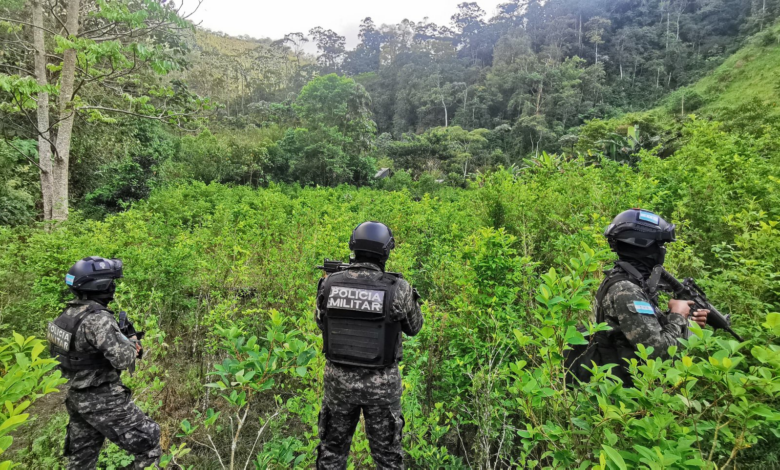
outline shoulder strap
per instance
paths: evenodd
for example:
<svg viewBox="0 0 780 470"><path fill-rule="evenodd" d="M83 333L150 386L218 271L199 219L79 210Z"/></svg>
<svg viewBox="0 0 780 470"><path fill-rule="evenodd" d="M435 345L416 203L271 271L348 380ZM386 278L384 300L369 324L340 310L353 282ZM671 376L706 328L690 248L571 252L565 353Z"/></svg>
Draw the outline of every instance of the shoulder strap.
<svg viewBox="0 0 780 470"><path fill-rule="evenodd" d="M644 279L641 273L629 263L622 261L618 260L616 263L617 266L628 274L633 279L629 279L644 289Z"/></svg>
<svg viewBox="0 0 780 470"><path fill-rule="evenodd" d="M600 286L595 297L597 307L596 316L596 323L602 323L606 320L603 310L603 300L606 296L610 288L619 282L626 281L632 282L644 290L641 274L629 264L621 261L616 261L616 268L605 272L607 276Z"/></svg>
<svg viewBox="0 0 780 470"><path fill-rule="evenodd" d="M71 338L71 351L75 351L75 342L78 331L85 319L94 314L98 313L103 310L91 304L87 309L78 316L76 321L74 325L73 334Z"/></svg>

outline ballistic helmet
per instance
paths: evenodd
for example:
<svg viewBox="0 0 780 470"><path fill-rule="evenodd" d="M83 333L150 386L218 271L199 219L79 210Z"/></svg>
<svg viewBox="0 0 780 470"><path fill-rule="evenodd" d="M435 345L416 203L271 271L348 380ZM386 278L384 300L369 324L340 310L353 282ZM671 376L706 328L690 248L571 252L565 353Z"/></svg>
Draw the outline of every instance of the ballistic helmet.
<svg viewBox="0 0 780 470"><path fill-rule="evenodd" d="M108 299L112 298L115 291L115 280L123 277L123 264L121 260L117 259L107 259L100 257L88 257L79 261L70 268L65 278L65 282L73 293L80 297L93 298Z"/></svg>
<svg viewBox="0 0 780 470"><path fill-rule="evenodd" d="M676 241L675 230L675 225L668 222L656 214L640 209L630 209L616 216L604 233L612 250L617 253L619 257L632 259L637 261L651 269L657 265L663 265L666 253L665 243Z"/></svg>
<svg viewBox="0 0 780 470"><path fill-rule="evenodd" d="M391 230L385 225L379 222L369 221L358 225L354 230L350 239L349 246L350 250L354 252L365 252L377 255L381 258L388 259L391 250L395 248L395 241Z"/></svg>
<svg viewBox="0 0 780 470"><path fill-rule="evenodd" d="M675 232L675 225L669 223L656 214L640 209L630 209L616 216L606 230L604 235L612 245L616 241L641 248L647 248L654 244L662 245L663 243L676 241Z"/></svg>

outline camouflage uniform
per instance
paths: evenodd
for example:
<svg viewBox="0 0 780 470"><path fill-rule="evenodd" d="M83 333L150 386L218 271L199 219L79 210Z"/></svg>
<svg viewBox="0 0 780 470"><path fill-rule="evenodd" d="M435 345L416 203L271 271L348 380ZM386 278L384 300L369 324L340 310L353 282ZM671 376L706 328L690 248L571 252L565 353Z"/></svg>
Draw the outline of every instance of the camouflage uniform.
<svg viewBox="0 0 780 470"><path fill-rule="evenodd" d="M678 339L689 337L688 320L676 313L663 313L658 306L656 301L651 300L640 286L626 280L618 282L609 288L604 298L602 306L606 322L612 329L609 335L615 345L636 350L636 344L642 344L655 350L649 357L668 359L668 347L677 345Z"/></svg>
<svg viewBox="0 0 780 470"><path fill-rule="evenodd" d="M401 410L402 381L398 363L402 357L402 340L400 336L396 364L380 369L341 365L327 362L324 375L324 397L319 419L319 431L320 443L318 447L317 469L345 469L353 435L362 411L365 422L365 429L370 444L372 457L377 469L403 469L403 453L401 441L404 420ZM399 280L391 312L394 319L400 322L403 333L409 336L415 336L423 327L423 318L412 288L406 280ZM351 265L361 269L350 269L346 275L358 278L375 280L381 278L383 272L377 265L370 263L359 263ZM320 329L325 330L319 314L326 293L319 291L318 296L318 308L315 318Z"/></svg>
<svg viewBox="0 0 780 470"><path fill-rule="evenodd" d="M107 438L134 456L136 470L155 465L161 454L159 425L149 418L132 402L130 390L121 383L120 372L134 365L136 354L134 343L122 334L112 312L95 301L79 301L70 302L62 315L76 316L88 308L96 308L97 312L86 317L76 333L74 343L75 349L80 352L101 351L111 364L110 368L77 371L63 370L63 375L69 379L70 387L65 403L70 416L65 445L65 454L69 460L69 469L95 468L102 445Z"/></svg>

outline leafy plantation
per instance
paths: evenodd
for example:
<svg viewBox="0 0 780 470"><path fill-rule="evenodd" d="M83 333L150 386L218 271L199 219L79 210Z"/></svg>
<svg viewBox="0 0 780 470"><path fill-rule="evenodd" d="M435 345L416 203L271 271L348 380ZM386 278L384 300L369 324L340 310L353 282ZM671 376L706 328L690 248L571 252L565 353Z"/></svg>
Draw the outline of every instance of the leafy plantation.
<svg viewBox="0 0 780 470"><path fill-rule="evenodd" d="M398 181L396 191L278 186L261 189L192 183L153 192L150 198L104 221L72 220L51 234L32 228L2 229L0 268L4 329L40 333L46 321L56 315L67 297L60 275L74 260L94 252L124 258L128 270L119 290L117 307L130 311L149 332L150 357L130 383L142 401L164 425L165 447L188 445L175 461L204 468L217 464L211 438L221 452L235 436L229 421L249 410L234 458L240 465L249 459L262 469L312 465L323 358L313 353L321 344L312 313L317 274L313 268L325 256L346 258L349 232L360 220L380 219L394 228L399 243L388 268L404 272L424 296L426 324L420 336L406 341L404 410L408 425L404 443L410 467L433 468L536 466L558 468L696 468L778 464L780 375L778 271L780 256L777 130L768 128L759 139L725 132L720 124L694 120L685 126L682 147L675 156L663 160L645 152L635 169L604 158L594 161L543 154L522 169L497 171L480 177L465 190L443 187L423 195L418 184ZM637 389L621 389L605 372L580 392L563 388L562 348L579 340L572 326L588 317L590 299L609 256L600 232L615 212L636 205L666 213L680 226L681 238L672 248L670 268L675 274L696 276L749 342L742 344L704 330L678 349L673 361L636 362ZM361 433L352 446L352 461L358 469L370 465L367 442ZM33 445L17 455L32 468L52 456ZM40 426L41 435L57 434L63 420ZM252 350L273 360L255 363L241 352Z"/></svg>
<svg viewBox="0 0 780 470"><path fill-rule="evenodd" d="M508 2L489 19L476 3L461 3L448 26L406 20L390 26L363 19L358 47L347 51L342 36L323 28L272 39L237 38L192 27L171 2L152 0L56 0L51 2L0 0L0 338L0 468L64 469L61 451L68 417L56 393L63 381L39 338L70 297L62 276L75 260L92 255L123 258L126 268L113 309L126 310L145 334L146 355L133 375L122 374L141 408L161 424L164 468L313 468L323 376L322 341L313 317L319 263L326 257L347 260L349 234L359 222L374 219L391 226L398 242L387 269L401 272L423 296L424 329L404 345L404 443L408 468L683 469L779 468L780 464L780 151L778 1L697 0ZM705 328L673 349L671 360L653 360L643 348L631 365L636 388L623 389L605 366L595 371L593 382L577 389L564 386L563 351L584 341L576 325L603 330L589 321L593 296L613 257L601 233L614 215L632 206L653 210L679 226L666 264L673 274L694 277L747 342ZM374 468L362 424L351 446L350 469ZM100 456L100 469L128 468L133 458L109 444ZM54 166L55 192L47 195L47 163ZM80 32L69 36L60 28L63 18ZM390 168L392 177L374 179L379 168ZM309 40L318 48L316 56L304 52Z"/></svg>

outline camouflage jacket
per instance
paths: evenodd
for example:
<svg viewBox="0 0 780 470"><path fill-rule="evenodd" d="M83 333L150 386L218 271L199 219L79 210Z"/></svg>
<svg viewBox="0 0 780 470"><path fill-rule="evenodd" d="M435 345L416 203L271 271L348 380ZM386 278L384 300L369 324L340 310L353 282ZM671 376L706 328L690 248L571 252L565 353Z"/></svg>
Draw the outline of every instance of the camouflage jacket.
<svg viewBox="0 0 780 470"><path fill-rule="evenodd" d="M136 351L134 344L120 332L119 326L112 312L105 307L94 301L88 300L77 300L68 303L68 308L61 314L75 316L91 307L97 307L98 312L85 318L76 333L73 343L76 351L83 352L98 351L103 353L113 367L109 368L94 370L75 371L63 370L63 376L67 378L72 389L82 389L99 386L106 383L120 382L121 371L129 368L135 363Z"/></svg>
<svg viewBox="0 0 780 470"><path fill-rule="evenodd" d="M378 369L340 365L327 362L324 377L325 401L335 401L358 404L372 404L377 405L390 404L400 399L402 392L401 376L397 363L386 368ZM400 279L390 314L393 319L400 322L403 333L409 336L415 336L422 329L423 321L421 310L414 291L407 281ZM382 274L381 267L371 263L358 263L351 266L363 269L350 269L346 275L367 279L379 279ZM319 291L317 298L317 308L315 314L315 319L319 328L324 331L324 324L319 312L325 301L326 293ZM402 338L399 338L398 353L397 357L400 361L402 354Z"/></svg>
<svg viewBox="0 0 780 470"><path fill-rule="evenodd" d="M638 343L654 349L651 358L668 358L667 350L670 346L677 345L678 339L688 337L688 320L676 313L665 313L661 311L654 299L650 299L644 290L633 282L626 280L617 282L611 286L604 297L602 306L606 323L613 329L608 334L613 344L619 347L627 347L635 350Z"/></svg>

